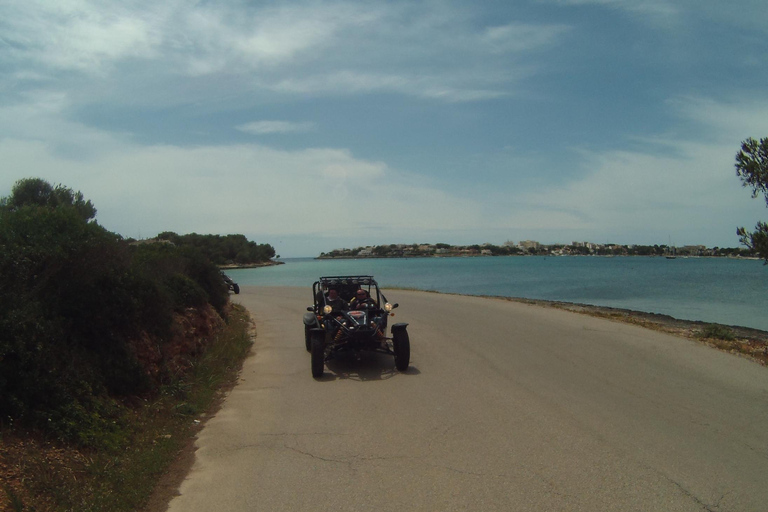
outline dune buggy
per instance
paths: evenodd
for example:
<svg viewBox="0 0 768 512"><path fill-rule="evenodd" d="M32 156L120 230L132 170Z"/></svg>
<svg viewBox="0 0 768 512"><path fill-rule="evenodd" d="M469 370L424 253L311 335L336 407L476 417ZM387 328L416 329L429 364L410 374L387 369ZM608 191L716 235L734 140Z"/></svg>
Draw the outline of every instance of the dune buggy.
<svg viewBox="0 0 768 512"><path fill-rule="evenodd" d="M311 369L314 378L320 378L323 374L325 362L341 353L348 352L374 351L394 356L395 366L400 372L408 369L410 357L410 345L407 329L408 323L397 323L391 326L391 337L386 337L387 319L399 304L389 304L372 276L358 275L360 276L339 276L321 277L312 285L313 306L308 307L303 318L306 350L311 353Z"/></svg>

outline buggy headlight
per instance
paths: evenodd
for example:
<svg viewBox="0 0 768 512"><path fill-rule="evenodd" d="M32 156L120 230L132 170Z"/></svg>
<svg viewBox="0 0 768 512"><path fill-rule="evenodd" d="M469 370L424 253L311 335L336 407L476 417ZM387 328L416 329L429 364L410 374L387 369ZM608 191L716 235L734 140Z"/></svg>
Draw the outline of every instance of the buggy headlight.
<svg viewBox="0 0 768 512"><path fill-rule="evenodd" d="M324 314L330 314L332 311L332 306L328 305L325 305L323 309Z"/></svg>
<svg viewBox="0 0 768 512"><path fill-rule="evenodd" d="M393 309L391 304L387 302L384 306L384 310L387 312L389 312Z"/></svg>

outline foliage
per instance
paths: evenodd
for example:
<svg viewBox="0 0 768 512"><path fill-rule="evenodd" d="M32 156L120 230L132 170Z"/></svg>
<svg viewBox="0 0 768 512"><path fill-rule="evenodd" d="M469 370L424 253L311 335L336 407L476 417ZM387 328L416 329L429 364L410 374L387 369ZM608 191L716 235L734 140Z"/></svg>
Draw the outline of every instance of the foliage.
<svg viewBox="0 0 768 512"><path fill-rule="evenodd" d="M47 182L39 178L27 178L17 181L12 190L12 195L7 198L0 199L0 205L13 211L26 206L37 206L51 208L73 208L83 220L92 220L96 214L96 210L91 201L85 201L81 192L76 192L60 184L54 187Z"/></svg>
<svg viewBox="0 0 768 512"><path fill-rule="evenodd" d="M220 389L235 383L237 373L251 346L250 321L246 310L240 306L234 305L225 325L207 351L197 361L192 371L163 386L152 400L139 400L130 407L120 405L113 436L124 440L121 446L115 445L97 450L79 450L60 444L35 439L23 439L23 445L10 434L5 437L5 449L0 455L9 467L23 468L24 473L16 474L12 482L5 483L3 491L12 510L66 510L116 512L153 509L147 502L158 480L199 426L197 412L210 410L220 395ZM4 500L0 494L0 507L3 511ZM22 449L11 450L12 445Z"/></svg>
<svg viewBox="0 0 768 512"><path fill-rule="evenodd" d="M163 343L170 335L174 312L209 303L222 312L229 296L217 267L194 248L159 244L132 246L94 221L96 209L80 193L33 178L17 182L10 197L0 200L0 326L0 422L14 421L42 429L56 437L91 446L119 443L110 433L115 427L116 397L153 392L152 385L136 356L134 342L146 334Z"/></svg>
<svg viewBox="0 0 768 512"><path fill-rule="evenodd" d="M736 171L744 186L752 189L752 197L756 198L761 193L764 197L768 206L768 137L758 141L752 138L748 138L742 144L741 149L736 156ZM741 243L758 253L768 265L768 223L758 222L753 233L748 233L744 227L737 228Z"/></svg>
<svg viewBox="0 0 768 512"><path fill-rule="evenodd" d="M700 338L705 339L714 339L730 341L734 340L735 337L731 329L725 326L718 324L707 324L702 330L699 335Z"/></svg>
<svg viewBox="0 0 768 512"><path fill-rule="evenodd" d="M259 244L248 240L243 234L217 235L202 235L194 233L185 235L181 235L171 232L163 232L158 235L156 239L168 241L180 247L191 247L195 248L216 265L235 264L247 264L262 263L268 261L275 256L275 249L270 244Z"/></svg>

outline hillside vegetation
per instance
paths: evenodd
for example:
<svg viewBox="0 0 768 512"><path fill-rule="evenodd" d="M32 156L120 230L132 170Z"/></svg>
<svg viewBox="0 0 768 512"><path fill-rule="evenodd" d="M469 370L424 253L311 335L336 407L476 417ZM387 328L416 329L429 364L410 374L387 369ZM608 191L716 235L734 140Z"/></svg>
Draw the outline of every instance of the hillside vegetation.
<svg viewBox="0 0 768 512"><path fill-rule="evenodd" d="M142 434L135 421L142 405L162 403L170 395L172 403L188 404L187 377L199 370L199 360L216 341L217 334L235 318L247 330L247 316L241 311L234 315L226 285L209 252L197 248L194 243L131 244L96 223L94 205L69 188L34 178L17 181L10 196L0 199L0 403L0 441L21 436L92 454L83 460L96 461L94 454L121 454ZM269 246L251 244L240 235L222 238L238 247L255 250L250 253L235 252L235 258L269 257ZM4 482L0 490L18 510L23 491ZM24 475L27 487L42 475ZM0 470L8 469L5 461L0 450ZM82 503L76 509L112 509L86 506ZM181 410L193 414L200 411L188 406ZM69 509L65 504L50 509Z"/></svg>
<svg viewBox="0 0 768 512"><path fill-rule="evenodd" d="M275 250L270 244L259 244L248 240L243 234L217 235L203 235L194 233L185 235L181 235L171 232L164 232L157 236L157 240L167 240L180 247L189 247L197 249L208 259L216 265L245 265L262 264L268 262L275 257Z"/></svg>

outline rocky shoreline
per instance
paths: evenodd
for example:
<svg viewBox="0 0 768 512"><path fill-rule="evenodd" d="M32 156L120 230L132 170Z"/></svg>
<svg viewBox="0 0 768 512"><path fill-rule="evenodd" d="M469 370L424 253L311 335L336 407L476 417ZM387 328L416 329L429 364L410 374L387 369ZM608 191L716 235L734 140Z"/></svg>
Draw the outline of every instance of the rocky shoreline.
<svg viewBox="0 0 768 512"><path fill-rule="evenodd" d="M255 268L266 267L271 266L282 265L285 263L281 261L275 261L271 260L267 262L254 263L250 264L235 264L219 265L218 267L222 270L242 269Z"/></svg>

